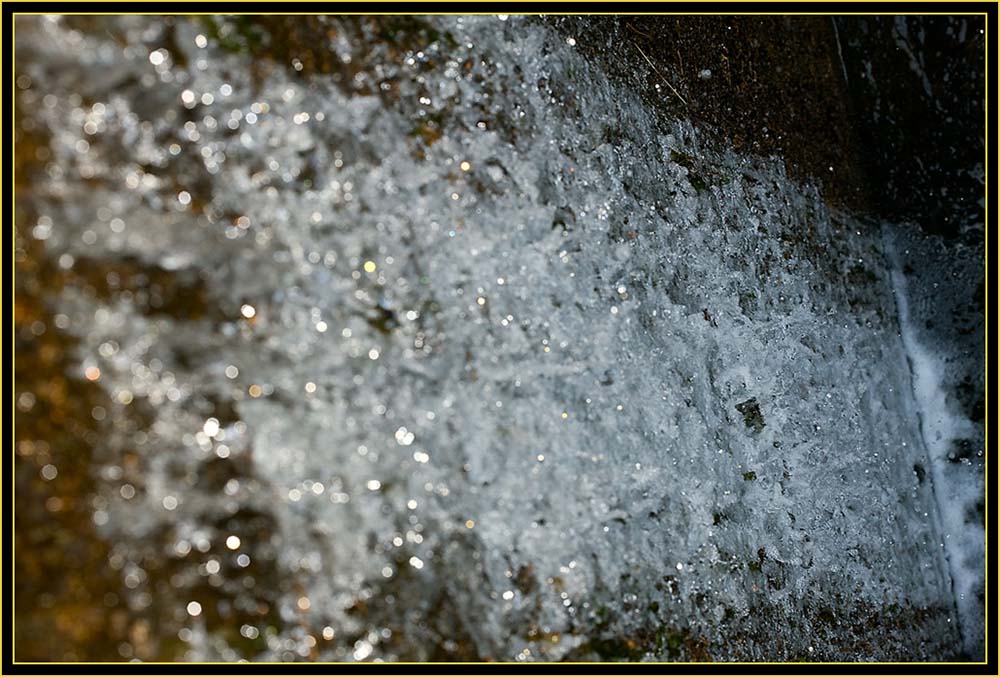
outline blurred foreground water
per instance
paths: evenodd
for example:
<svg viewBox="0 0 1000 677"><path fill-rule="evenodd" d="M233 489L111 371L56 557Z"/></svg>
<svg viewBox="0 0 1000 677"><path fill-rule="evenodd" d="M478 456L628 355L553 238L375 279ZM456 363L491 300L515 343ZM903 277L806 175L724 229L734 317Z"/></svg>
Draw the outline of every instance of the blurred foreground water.
<svg viewBox="0 0 1000 677"><path fill-rule="evenodd" d="M982 654L982 424L956 396L970 361L938 350L924 322L936 303L959 305L975 279L942 279L939 267L911 268L941 248L918 231L830 208L814 185L787 177L783 162L735 152L680 117L666 119L580 54L573 37L533 19L495 18L18 18L17 439L17 647L20 660L945 660Z"/></svg>

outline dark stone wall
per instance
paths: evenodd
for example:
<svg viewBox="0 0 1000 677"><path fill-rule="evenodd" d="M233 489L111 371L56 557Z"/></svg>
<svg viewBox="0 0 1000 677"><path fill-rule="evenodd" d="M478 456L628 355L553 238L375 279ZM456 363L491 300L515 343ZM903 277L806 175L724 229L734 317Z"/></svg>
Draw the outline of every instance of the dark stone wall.
<svg viewBox="0 0 1000 677"><path fill-rule="evenodd" d="M864 160L877 196L871 207L890 218L917 222L928 232L956 238L983 220L985 129L985 18L980 16L839 17L836 22L843 51L851 102L865 152Z"/></svg>

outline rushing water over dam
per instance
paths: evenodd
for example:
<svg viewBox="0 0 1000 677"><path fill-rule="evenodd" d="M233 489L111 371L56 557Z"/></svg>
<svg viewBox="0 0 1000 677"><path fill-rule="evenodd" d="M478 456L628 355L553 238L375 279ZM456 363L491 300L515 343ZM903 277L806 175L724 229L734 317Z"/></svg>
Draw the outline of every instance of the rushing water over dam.
<svg viewBox="0 0 1000 677"><path fill-rule="evenodd" d="M71 379L90 388L86 512L121 588L101 602L122 615L117 658L219 660L945 660L982 652L983 527L973 508L983 495L982 427L948 396L946 360L919 325L930 278L907 281L909 258L932 244L899 226L828 205L816 184L788 177L782 160L739 152L705 135L683 115L666 118L580 53L572 36L526 17L415 18L401 27L368 19L301 19L315 49L261 56L265 27L238 19L26 18L17 25L19 108L39 166L19 189L19 254L59 333ZM17 463L52 484L65 480L56 442L23 438ZM43 416L38 390L19 389L20 422ZM959 463L949 456L962 439L969 447Z"/></svg>

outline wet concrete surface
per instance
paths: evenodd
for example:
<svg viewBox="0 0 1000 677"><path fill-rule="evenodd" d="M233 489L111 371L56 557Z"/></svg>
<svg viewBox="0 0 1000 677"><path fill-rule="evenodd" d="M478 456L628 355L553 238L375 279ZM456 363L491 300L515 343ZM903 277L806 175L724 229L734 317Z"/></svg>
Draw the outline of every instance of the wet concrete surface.
<svg viewBox="0 0 1000 677"><path fill-rule="evenodd" d="M984 159L984 17L772 16L617 16L613 17L550 17L543 19L577 42L579 48L601 63L615 77L644 94L651 105L670 116L690 117L709 135L724 138L737 151L784 157L790 176L821 184L825 198L833 205L898 220L912 220L928 232L956 236L964 223L982 219L983 186L975 171Z"/></svg>
<svg viewBox="0 0 1000 677"><path fill-rule="evenodd" d="M863 157L871 188L871 208L893 220L918 222L926 232L960 238L970 224L984 223L982 171L985 167L985 18L974 16L903 17L840 17L836 21L843 51L848 89L860 140L866 150Z"/></svg>

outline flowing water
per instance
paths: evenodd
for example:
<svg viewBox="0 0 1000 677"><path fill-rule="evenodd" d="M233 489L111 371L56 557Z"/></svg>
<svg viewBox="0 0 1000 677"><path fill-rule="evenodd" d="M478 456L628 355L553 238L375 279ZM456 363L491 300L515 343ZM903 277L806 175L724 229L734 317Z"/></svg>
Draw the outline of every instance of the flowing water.
<svg viewBox="0 0 1000 677"><path fill-rule="evenodd" d="M119 658L214 660L940 660L982 652L982 525L965 510L982 497L982 452L957 465L946 458L955 438L981 440L981 426L965 420L944 394L941 357L914 327L902 261L918 245L900 240L894 225L831 210L816 187L789 179L780 160L742 155L706 138L684 118L666 120L580 55L573 39L529 18L482 16L420 19L399 32L375 20L309 19L313 48L291 58L261 56L259 27L235 19L23 18L16 25L22 108L44 134L45 169L19 199L33 214L19 229L69 282L48 300L56 327L73 337L69 370L100 388L89 513L124 589L106 603L147 624L118 648Z"/></svg>

